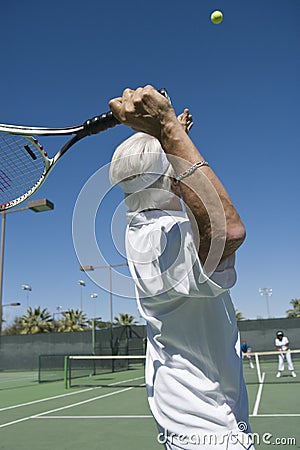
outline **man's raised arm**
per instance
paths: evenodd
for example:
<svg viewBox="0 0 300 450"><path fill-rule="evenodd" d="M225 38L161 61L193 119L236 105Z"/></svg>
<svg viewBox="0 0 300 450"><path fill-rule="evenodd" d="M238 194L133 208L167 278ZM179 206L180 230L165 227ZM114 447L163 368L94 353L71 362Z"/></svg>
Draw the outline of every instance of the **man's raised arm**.
<svg viewBox="0 0 300 450"><path fill-rule="evenodd" d="M193 143L178 120L174 110L166 98L161 95L153 86L147 86L135 90L125 89L122 96L111 100L109 104L112 112L121 122L137 131L145 132L157 138L160 142L178 176L183 175L179 183L182 198L196 221L200 237L199 257L204 265L209 254L213 253L211 268L219 263L213 259L223 260L233 254L242 243L245 237L245 230L242 222L225 188ZM211 271L209 266L206 271Z"/></svg>

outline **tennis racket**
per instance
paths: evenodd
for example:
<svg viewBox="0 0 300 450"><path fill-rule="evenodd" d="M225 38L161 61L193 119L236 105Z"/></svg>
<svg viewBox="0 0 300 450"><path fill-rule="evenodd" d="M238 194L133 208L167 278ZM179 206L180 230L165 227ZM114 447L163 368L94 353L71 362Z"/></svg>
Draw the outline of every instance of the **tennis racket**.
<svg viewBox="0 0 300 450"><path fill-rule="evenodd" d="M63 155L77 142L87 136L100 133L121 123L113 116L112 111L109 111L86 121L82 124L74 127L56 128L43 128L0 124L0 211L4 211L13 207L23 202L36 192L44 182L51 171ZM61 136L63 135L74 135L71 139L66 142L54 157L50 158L35 136ZM167 91L164 88L158 91L170 101Z"/></svg>

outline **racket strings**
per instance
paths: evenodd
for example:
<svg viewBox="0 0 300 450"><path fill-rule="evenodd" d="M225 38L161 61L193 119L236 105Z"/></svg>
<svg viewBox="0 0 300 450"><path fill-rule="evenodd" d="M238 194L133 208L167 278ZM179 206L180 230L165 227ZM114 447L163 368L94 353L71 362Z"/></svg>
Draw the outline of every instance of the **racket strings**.
<svg viewBox="0 0 300 450"><path fill-rule="evenodd" d="M43 173L45 165L44 158L32 142L30 138L26 138L22 136L10 134L4 132L0 132L0 204L6 204L22 196L32 188L38 181L41 177Z"/></svg>

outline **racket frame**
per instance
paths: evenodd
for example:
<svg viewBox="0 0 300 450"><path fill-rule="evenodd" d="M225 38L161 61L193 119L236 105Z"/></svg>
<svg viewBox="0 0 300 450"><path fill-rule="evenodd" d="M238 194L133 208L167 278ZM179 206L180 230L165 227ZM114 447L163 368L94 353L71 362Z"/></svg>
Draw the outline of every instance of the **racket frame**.
<svg viewBox="0 0 300 450"><path fill-rule="evenodd" d="M0 132L4 132L13 135L17 135L22 137L30 143L39 153L42 157L44 165L44 169L39 179L35 182L33 186L27 190L24 194L14 199L0 205L0 212L14 207L25 201L35 193L44 182L59 159L65 154L67 150L84 137L95 134L115 126L120 123L112 114L112 112L107 112L88 120L81 125L61 128L27 127L5 124L0 124ZM71 135L75 134L71 139L66 142L53 158L49 158L43 147L33 135L38 136L56 136Z"/></svg>
<svg viewBox="0 0 300 450"><path fill-rule="evenodd" d="M87 136L99 133L120 124L119 120L114 117L111 111L105 113L87 120L83 124L79 125L61 128L32 127L7 124L0 124L0 132L2 132L14 135L19 135L30 142L43 158L44 164L44 169L40 177L28 191L18 197L3 204L0 204L0 212L14 207L23 202L34 194L44 182L57 162L64 154L71 147L78 141ZM53 158L49 158L43 147L34 136L58 136L71 135L74 134L73 138L66 142L64 146L59 150ZM158 92L164 96L171 104L171 100L166 89L162 88Z"/></svg>

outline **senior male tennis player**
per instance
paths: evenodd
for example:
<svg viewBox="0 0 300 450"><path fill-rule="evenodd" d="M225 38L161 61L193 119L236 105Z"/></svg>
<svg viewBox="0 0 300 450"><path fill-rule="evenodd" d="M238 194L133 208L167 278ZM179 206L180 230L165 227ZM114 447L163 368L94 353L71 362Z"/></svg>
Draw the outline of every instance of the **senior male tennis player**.
<svg viewBox="0 0 300 450"><path fill-rule="evenodd" d="M126 89L121 97L110 101L110 109L120 121L137 132L118 147L113 156L110 169L111 182L120 186L124 192L127 211L126 251L130 270L136 286L136 296L140 312L147 322L147 350L146 381L149 404L159 429L158 440L167 450L184 449L203 449L238 450L252 447L249 439L248 404L241 363L239 338L234 309L228 290L236 283L236 273L234 268L235 252L245 239L245 228L227 192L207 162L194 145L185 130L191 127L191 117L186 109L180 121L169 102L150 85L136 90Z"/></svg>

